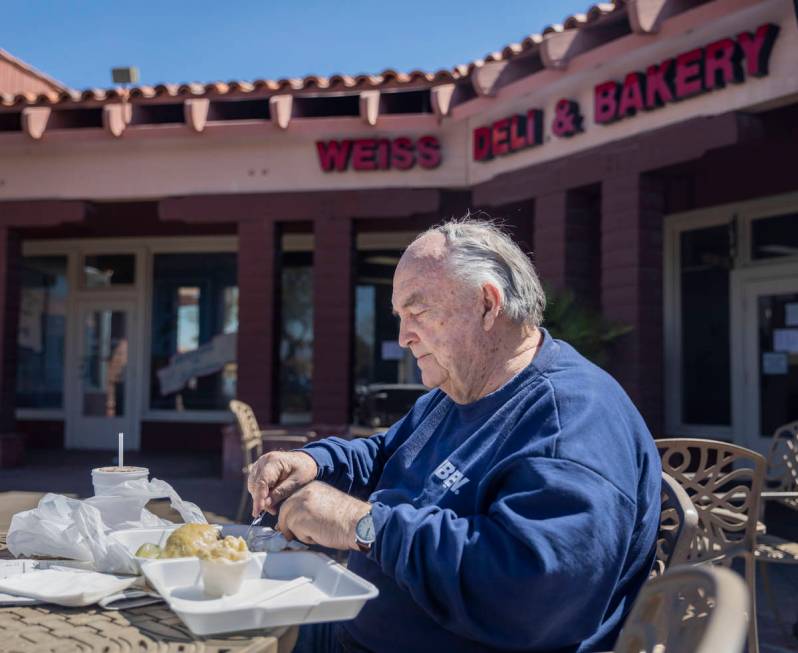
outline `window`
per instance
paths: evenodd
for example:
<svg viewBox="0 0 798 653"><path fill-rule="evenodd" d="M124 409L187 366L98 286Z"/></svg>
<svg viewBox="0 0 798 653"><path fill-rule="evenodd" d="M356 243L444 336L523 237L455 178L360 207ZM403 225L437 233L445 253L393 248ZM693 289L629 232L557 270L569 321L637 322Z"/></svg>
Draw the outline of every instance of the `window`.
<svg viewBox="0 0 798 653"><path fill-rule="evenodd" d="M759 367L759 387L760 417L759 434L769 438L778 427L794 420L798 417L798 355L794 352L790 342L795 332L796 313L798 313L798 293L783 292L762 294L757 297L757 320L758 360L763 362Z"/></svg>
<svg viewBox="0 0 798 653"><path fill-rule="evenodd" d="M681 249L680 271L681 279L681 328L682 356L681 365L682 423L701 425L731 425L730 301L729 284L730 253L729 232L727 224L681 232Z"/></svg>
<svg viewBox="0 0 798 653"><path fill-rule="evenodd" d="M21 297L17 343L17 390L16 407L21 408L46 409L61 409L63 405L64 363L64 349L66 325L66 300L68 292L67 275L67 258L63 256L24 257L21 270Z"/></svg>
<svg viewBox="0 0 798 653"><path fill-rule="evenodd" d="M791 257L798 257L798 212L786 215L754 219L751 224L751 260Z"/></svg>
<svg viewBox="0 0 798 653"><path fill-rule="evenodd" d="M234 253L195 253L189 254L157 254L153 260L153 284L150 403L150 409L183 411L190 410L225 410L230 399L235 398L236 380L236 337L238 326L237 259Z"/></svg>
<svg viewBox="0 0 798 653"><path fill-rule="evenodd" d="M83 263L83 287L89 289L125 285L133 285L135 281L135 254L112 254L108 255L85 256Z"/></svg>
<svg viewBox="0 0 798 653"><path fill-rule="evenodd" d="M279 420L280 424L310 424L312 417L312 407L311 402L313 370L313 273L311 252L287 252L282 254L280 327L279 370L279 392L278 396Z"/></svg>

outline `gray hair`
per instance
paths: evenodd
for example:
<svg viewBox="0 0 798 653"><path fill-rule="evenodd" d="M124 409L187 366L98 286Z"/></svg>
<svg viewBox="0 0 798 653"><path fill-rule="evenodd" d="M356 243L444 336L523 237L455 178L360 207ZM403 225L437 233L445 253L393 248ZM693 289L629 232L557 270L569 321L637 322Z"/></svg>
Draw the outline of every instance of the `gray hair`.
<svg viewBox="0 0 798 653"><path fill-rule="evenodd" d="M418 236L415 241L429 234L438 233L445 237L448 253L447 262L456 277L477 287L489 282L500 291L502 312L515 323L539 327L543 320L546 298L538 276L530 259L495 219L475 219L468 213L464 218L446 221L429 229Z"/></svg>

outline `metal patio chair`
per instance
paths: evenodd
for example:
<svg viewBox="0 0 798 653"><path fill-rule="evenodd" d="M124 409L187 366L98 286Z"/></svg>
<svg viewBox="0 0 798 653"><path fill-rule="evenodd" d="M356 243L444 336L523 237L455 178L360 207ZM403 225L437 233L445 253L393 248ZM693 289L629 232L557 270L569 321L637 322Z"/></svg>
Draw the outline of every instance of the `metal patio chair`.
<svg viewBox="0 0 798 653"><path fill-rule="evenodd" d="M297 434L292 434L283 429L275 429L261 430L253 410L250 405L238 400L231 400L228 405L236 418L240 434L243 458L242 472L243 476L243 487L236 516L236 520L240 522L244 517L249 497L247 482L250 468L264 452L264 444L269 444L274 446L287 445L294 447L300 447L308 441L315 433L309 431L307 435Z"/></svg>
<svg viewBox="0 0 798 653"><path fill-rule="evenodd" d="M746 637L746 621L750 606L745 583L736 573L724 568L684 566L672 568L663 575L649 580L643 587L627 619L612 653L742 653Z"/></svg>
<svg viewBox="0 0 798 653"><path fill-rule="evenodd" d="M689 496L673 477L663 471L662 478L660 526L658 531L656 558L654 567L651 573L651 577L663 575L671 566L679 565L687 561L691 543L698 524L698 513Z"/></svg>
<svg viewBox="0 0 798 653"><path fill-rule="evenodd" d="M777 502L798 513L798 420L776 428L769 453L766 485L767 489L762 492L762 519L764 520L764 502L769 501ZM778 623L783 627L784 622L770 586L768 564L798 565L798 543L770 533L758 534L754 554L755 559L758 563L766 596ZM798 638L798 620L792 624L792 634Z"/></svg>
<svg viewBox="0 0 798 653"><path fill-rule="evenodd" d="M698 511L699 523L689 548L686 563L691 564L708 563L731 566L735 559L742 559L744 566L744 576L748 587L751 616L749 620L748 653L759 653L756 616L756 587L754 554L762 488L766 465L764 457L748 449L718 441L699 439L660 439L656 444L662 458L663 471L674 477L687 493Z"/></svg>

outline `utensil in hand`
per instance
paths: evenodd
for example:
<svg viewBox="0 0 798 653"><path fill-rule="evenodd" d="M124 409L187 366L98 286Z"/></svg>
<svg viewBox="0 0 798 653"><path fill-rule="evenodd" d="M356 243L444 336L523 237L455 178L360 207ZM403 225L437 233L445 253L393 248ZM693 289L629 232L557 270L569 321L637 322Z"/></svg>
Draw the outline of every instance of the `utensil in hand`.
<svg viewBox="0 0 798 653"><path fill-rule="evenodd" d="M266 514L266 511L262 511L258 516L254 518L249 527L244 538L247 543L249 543L250 537L255 526L260 526L262 521Z"/></svg>
<svg viewBox="0 0 798 653"><path fill-rule="evenodd" d="M253 520L248 529L244 538L250 551L262 551L267 550L266 542L278 536L282 536L281 532L275 529L265 532L265 528L260 529L262 521L267 513L263 511ZM260 530L255 530L257 526Z"/></svg>

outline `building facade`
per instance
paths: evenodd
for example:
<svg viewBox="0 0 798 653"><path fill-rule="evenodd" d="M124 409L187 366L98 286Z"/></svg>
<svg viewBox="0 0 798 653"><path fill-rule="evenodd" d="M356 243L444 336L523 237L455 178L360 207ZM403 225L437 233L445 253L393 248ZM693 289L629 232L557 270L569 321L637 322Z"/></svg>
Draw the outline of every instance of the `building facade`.
<svg viewBox="0 0 798 653"><path fill-rule="evenodd" d="M119 430L135 448L219 450L230 398L248 401L264 424L308 426L321 433L347 432L357 387L375 383L417 383L418 373L410 355L399 347L389 299L392 273L401 251L418 231L448 217L479 209L504 219L550 286L571 289L581 301L632 330L613 345L610 369L637 404L655 435L715 436L763 451L775 426L798 417L798 180L794 164L798 143L798 21L791 0L615 0L478 61L451 70L291 80L171 85L130 89L4 93L0 103L0 426L7 452L23 439L30 447L114 448Z"/></svg>

